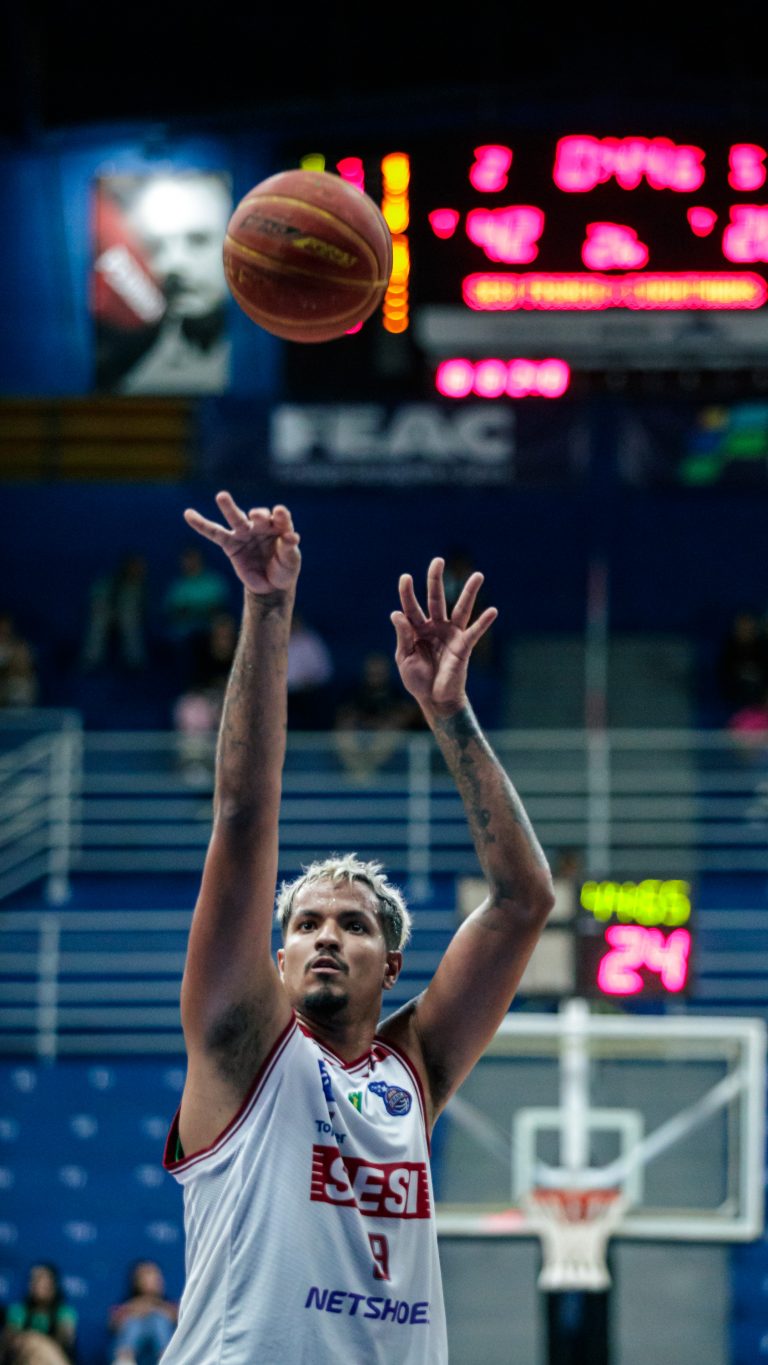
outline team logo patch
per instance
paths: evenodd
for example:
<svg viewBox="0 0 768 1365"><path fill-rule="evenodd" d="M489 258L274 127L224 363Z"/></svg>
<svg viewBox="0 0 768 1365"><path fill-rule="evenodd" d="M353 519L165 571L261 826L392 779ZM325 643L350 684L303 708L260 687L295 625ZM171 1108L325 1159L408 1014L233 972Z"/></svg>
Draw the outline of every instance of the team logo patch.
<svg viewBox="0 0 768 1365"><path fill-rule="evenodd" d="M391 1115L399 1117L409 1114L412 1104L412 1096L407 1090L384 1082L373 1082L368 1085L369 1090L382 1098L386 1111Z"/></svg>

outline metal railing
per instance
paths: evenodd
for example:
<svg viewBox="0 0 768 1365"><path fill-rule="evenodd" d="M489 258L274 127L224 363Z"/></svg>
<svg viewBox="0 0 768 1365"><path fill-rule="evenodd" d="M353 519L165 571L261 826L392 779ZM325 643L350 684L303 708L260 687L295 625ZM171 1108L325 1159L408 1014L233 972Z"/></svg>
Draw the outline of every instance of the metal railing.
<svg viewBox="0 0 768 1365"><path fill-rule="evenodd" d="M158 909L121 911L95 910L5 911L0 918L0 1054L25 1055L51 1060L57 1056L179 1054L183 1051L179 999L192 908L181 911ZM422 910L401 978L386 1000L388 1013L424 989L457 923L453 912ZM280 940L274 933L273 952Z"/></svg>
<svg viewBox="0 0 768 1365"><path fill-rule="evenodd" d="M768 746L738 744L730 734L683 730L497 731L491 741L524 800L541 842L552 856L565 847L580 850L587 875L598 877L689 876L697 873L763 871L768 865ZM193 742L165 732L82 732L72 723L9 747L7 732L0 758L0 900L35 878L46 880L49 900L62 901L72 873L199 872L210 832L214 741L207 736ZM351 848L368 857L381 856L395 875L407 879L412 895L423 896L435 876L469 874L477 867L461 801L429 734L393 735L386 756L357 754L353 765L339 736L325 732L292 734L285 765L281 822L281 860L290 869L330 849Z"/></svg>
<svg viewBox="0 0 768 1365"><path fill-rule="evenodd" d="M191 745L169 733L82 733L72 716L35 735L0 724L0 964L0 1050L50 1056L59 1053L179 1051L178 993L191 908L211 829L213 742L208 737ZM768 866L768 747L738 744L726 733L675 731L562 731L505 731L492 736L493 745L520 792L546 851L555 865L561 850L576 849L586 877L638 880L644 877L697 879L701 874L764 872ZM453 880L480 871L460 800L430 734L393 735L386 755L355 754L335 734L292 734L285 765L281 819L280 876L292 876L306 863L335 850L380 859L418 907L417 926L402 982L388 1003L394 1007L423 987L456 925ZM768 934L760 904L741 909L725 902L699 920L698 1000L724 1012L768 1002ZM94 877L112 879L110 896L94 911L67 906L68 888ZM179 873L191 886L183 910L162 909L162 876ZM123 909L122 888L149 874L156 908ZM31 909L18 908L20 891Z"/></svg>
<svg viewBox="0 0 768 1365"><path fill-rule="evenodd" d="M76 838L73 815L82 771L82 728L76 712L29 712L4 715L0 727L0 902L34 882L44 881L47 901L56 905L68 899L69 879Z"/></svg>

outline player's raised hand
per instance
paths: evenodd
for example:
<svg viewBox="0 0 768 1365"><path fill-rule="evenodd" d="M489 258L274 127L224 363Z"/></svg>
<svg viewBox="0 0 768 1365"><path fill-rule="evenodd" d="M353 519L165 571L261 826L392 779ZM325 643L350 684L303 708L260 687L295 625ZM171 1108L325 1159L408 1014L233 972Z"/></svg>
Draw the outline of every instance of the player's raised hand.
<svg viewBox="0 0 768 1365"><path fill-rule="evenodd" d="M229 493L223 490L216 495L217 504L227 526L209 520L193 509L187 509L183 516L190 527L219 546L229 558L237 575L250 592L259 595L286 591L294 587L300 568L299 535L295 532L289 510L280 503L271 509L264 507L251 509L247 514L238 507Z"/></svg>
<svg viewBox="0 0 768 1365"><path fill-rule="evenodd" d="M391 616L397 639L395 658L404 686L422 705L444 714L452 714L466 703L466 679L469 660L473 647L499 615L495 607L487 607L474 623L468 624L483 580L483 573L475 572L470 575L449 617L447 611L444 588L444 560L436 557L430 564L427 577L427 613L423 610L417 599L411 575L403 574L398 582L402 610L393 612Z"/></svg>

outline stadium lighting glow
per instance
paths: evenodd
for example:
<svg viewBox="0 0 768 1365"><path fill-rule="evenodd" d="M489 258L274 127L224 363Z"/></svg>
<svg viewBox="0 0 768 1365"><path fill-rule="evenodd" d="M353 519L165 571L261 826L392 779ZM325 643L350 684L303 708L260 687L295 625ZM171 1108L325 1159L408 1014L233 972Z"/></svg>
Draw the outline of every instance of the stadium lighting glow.
<svg viewBox="0 0 768 1365"><path fill-rule="evenodd" d="M382 185L382 212L392 234L393 256L393 266L382 308L382 320L385 330L393 334L398 334L407 330L409 323L410 248L406 230L409 225L410 206L409 201L410 171L410 158L406 153L394 152L383 156L381 163Z"/></svg>

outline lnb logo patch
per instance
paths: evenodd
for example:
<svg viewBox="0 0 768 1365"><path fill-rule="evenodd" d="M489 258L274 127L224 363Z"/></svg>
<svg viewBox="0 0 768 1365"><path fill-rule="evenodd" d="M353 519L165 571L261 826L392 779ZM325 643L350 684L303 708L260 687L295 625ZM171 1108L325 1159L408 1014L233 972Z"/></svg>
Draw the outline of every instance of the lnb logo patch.
<svg viewBox="0 0 768 1365"><path fill-rule="evenodd" d="M380 1096L388 1114L399 1117L407 1115L412 1107L412 1096L408 1091L400 1087L381 1082L371 1082L367 1088L374 1094Z"/></svg>

